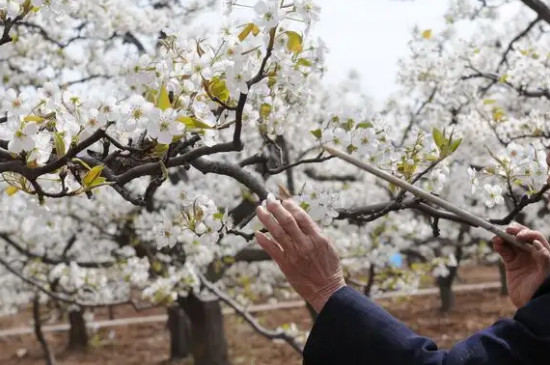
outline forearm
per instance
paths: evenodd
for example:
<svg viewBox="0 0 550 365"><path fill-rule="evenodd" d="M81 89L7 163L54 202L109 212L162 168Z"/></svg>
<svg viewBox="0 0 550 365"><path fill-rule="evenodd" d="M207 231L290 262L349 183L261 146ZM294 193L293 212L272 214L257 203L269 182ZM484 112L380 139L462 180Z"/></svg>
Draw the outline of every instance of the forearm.
<svg viewBox="0 0 550 365"><path fill-rule="evenodd" d="M406 364L455 365L516 364L527 365L550 364L550 280L548 280L533 300L526 306L518 311L514 318L497 322L494 326L477 333L454 347L449 351L438 350L434 342L427 338L419 336L369 299L348 287L341 289L332 296L321 313L312 331L304 352L304 364L309 365L329 364L364 365L399 365Z"/></svg>

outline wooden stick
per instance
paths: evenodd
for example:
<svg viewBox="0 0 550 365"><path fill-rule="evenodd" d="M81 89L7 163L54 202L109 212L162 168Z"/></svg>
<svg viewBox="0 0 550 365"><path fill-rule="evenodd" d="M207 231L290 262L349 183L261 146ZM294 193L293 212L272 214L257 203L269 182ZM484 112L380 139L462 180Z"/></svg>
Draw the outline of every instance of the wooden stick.
<svg viewBox="0 0 550 365"><path fill-rule="evenodd" d="M407 182L381 170L365 163L353 157L346 153L325 145L323 148L332 155L355 166L391 183L392 183L420 198L453 213L474 225L481 227L503 239L508 243L522 249L526 249L525 242L518 241L515 236L509 234L493 225L487 221L459 208L444 200L417 187L412 185Z"/></svg>

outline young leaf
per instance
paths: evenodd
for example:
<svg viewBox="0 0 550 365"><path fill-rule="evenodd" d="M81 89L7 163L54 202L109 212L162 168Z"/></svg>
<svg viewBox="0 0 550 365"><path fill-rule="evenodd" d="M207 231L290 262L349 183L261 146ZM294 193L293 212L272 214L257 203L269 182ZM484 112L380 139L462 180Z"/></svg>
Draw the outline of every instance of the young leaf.
<svg viewBox="0 0 550 365"><path fill-rule="evenodd" d="M11 185L7 187L6 190L5 190L8 196L12 196L17 193L20 189L15 186Z"/></svg>
<svg viewBox="0 0 550 365"><path fill-rule="evenodd" d="M96 180L100 178L102 171L105 167L102 165L98 165L96 166L95 166L84 176L83 181L83 185L86 187L90 187L98 184ZM103 177L103 181L102 183L105 181Z"/></svg>
<svg viewBox="0 0 550 365"><path fill-rule="evenodd" d="M287 47L287 49L291 52L296 53L300 53L303 49L303 39L301 35L296 32L291 31L287 31L286 34L288 38Z"/></svg>
<svg viewBox="0 0 550 365"><path fill-rule="evenodd" d="M260 30L254 23L250 23L248 24L247 24L238 36L238 37L241 42L245 40L249 35L251 33L255 36L257 36L259 34Z"/></svg>
<svg viewBox="0 0 550 365"><path fill-rule="evenodd" d="M309 60L305 58L299 58L296 62L297 65L302 66L308 67L312 66L312 62Z"/></svg>
<svg viewBox="0 0 550 365"><path fill-rule="evenodd" d="M25 119L22 119L26 122L33 122L40 123L44 121L45 119L42 117L34 115L29 115L23 118Z"/></svg>
<svg viewBox="0 0 550 365"><path fill-rule="evenodd" d="M435 128L433 128L432 133L434 141L437 146L441 151L446 143L446 140L443 134L439 129Z"/></svg>
<svg viewBox="0 0 550 365"><path fill-rule="evenodd" d="M358 124L357 123L356 129L366 129L374 127L374 125L370 122L363 122Z"/></svg>
<svg viewBox="0 0 550 365"><path fill-rule="evenodd" d="M452 142L451 147L451 152L455 152L458 148L460 145L462 141L462 138L458 139Z"/></svg>
<svg viewBox="0 0 550 365"><path fill-rule="evenodd" d="M431 39L433 34L432 30L431 29L427 29L422 32L422 37L425 39Z"/></svg>
<svg viewBox="0 0 550 365"><path fill-rule="evenodd" d="M322 133L321 129L315 129L317 130L313 130L309 132L318 139L321 139L322 137Z"/></svg>
<svg viewBox="0 0 550 365"><path fill-rule="evenodd" d="M212 127L204 122L201 121L195 118L186 116L181 116L183 117L178 117L177 120L178 121L184 124L187 128L192 129L212 129Z"/></svg>
<svg viewBox="0 0 550 365"><path fill-rule="evenodd" d="M57 132L53 134L54 144L56 151L57 157L60 158L65 155L66 151L66 148L65 143L61 134Z"/></svg>
<svg viewBox="0 0 550 365"><path fill-rule="evenodd" d="M169 96L166 87L162 85L159 92L159 97L158 95L156 106L163 111L169 108L171 108L171 104Z"/></svg>
<svg viewBox="0 0 550 365"><path fill-rule="evenodd" d="M260 114L264 119L268 118L272 111L272 107L270 104L264 103L260 106Z"/></svg>
<svg viewBox="0 0 550 365"><path fill-rule="evenodd" d="M225 80L220 79L216 77L209 82L208 88L211 94L218 99L224 102L225 102L229 99L230 95L230 93L226 85L226 84Z"/></svg>
<svg viewBox="0 0 550 365"><path fill-rule="evenodd" d="M152 154L151 152L151 156L159 158L164 156L168 150L169 149L169 145L167 144L157 144L154 148Z"/></svg>

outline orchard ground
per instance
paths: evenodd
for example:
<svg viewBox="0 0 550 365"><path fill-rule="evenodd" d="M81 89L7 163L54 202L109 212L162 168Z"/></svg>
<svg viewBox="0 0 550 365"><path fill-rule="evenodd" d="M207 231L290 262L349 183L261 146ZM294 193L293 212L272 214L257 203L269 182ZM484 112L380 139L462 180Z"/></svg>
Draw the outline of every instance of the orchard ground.
<svg viewBox="0 0 550 365"><path fill-rule="evenodd" d="M449 314L441 314L438 309L440 305L438 295L394 298L379 301L385 308L420 334L430 337L442 348L448 348L474 332L490 325L499 318L513 315L514 309L508 298L500 296L498 289L457 293L455 309ZM164 323L154 323L101 329L93 334L90 348L83 353L65 351L67 333L47 333L47 339L55 352L59 365L87 365L91 364L120 365L140 364L149 365L166 364L169 342L168 332ZM230 356L233 364L260 365L282 365L301 364L301 359L288 345L281 343L274 343L261 337L237 316L231 314L225 318L225 326L230 349ZM0 365L27 365L43 363L42 353L39 345L34 336L33 335L0 338ZM259 313L260 320L267 328L274 328L284 323L294 322L302 329L308 329L312 324L306 308L298 308ZM475 283L498 281L498 272L496 267L466 267L461 268L459 283ZM15 316L0 319L0 328L18 327L29 324L29 313L22 313ZM115 318L133 317L163 313L162 309L150 310L137 314L130 308L115 308ZM26 352L24 356L18 357L17 352L23 348ZM97 313L96 319L104 318L104 314Z"/></svg>

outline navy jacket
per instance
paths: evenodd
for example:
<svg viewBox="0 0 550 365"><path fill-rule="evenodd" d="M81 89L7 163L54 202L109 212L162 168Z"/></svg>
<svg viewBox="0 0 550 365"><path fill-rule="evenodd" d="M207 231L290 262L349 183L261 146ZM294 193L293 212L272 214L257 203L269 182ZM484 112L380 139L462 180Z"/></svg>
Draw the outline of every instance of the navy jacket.
<svg viewBox="0 0 550 365"><path fill-rule="evenodd" d="M343 288L333 294L319 315L306 344L304 351L304 365L445 365L550 365L550 277L526 306L518 310L513 318L498 321L491 327L481 331L455 346L449 351L439 350L433 341L416 334L367 297L348 287Z"/></svg>

